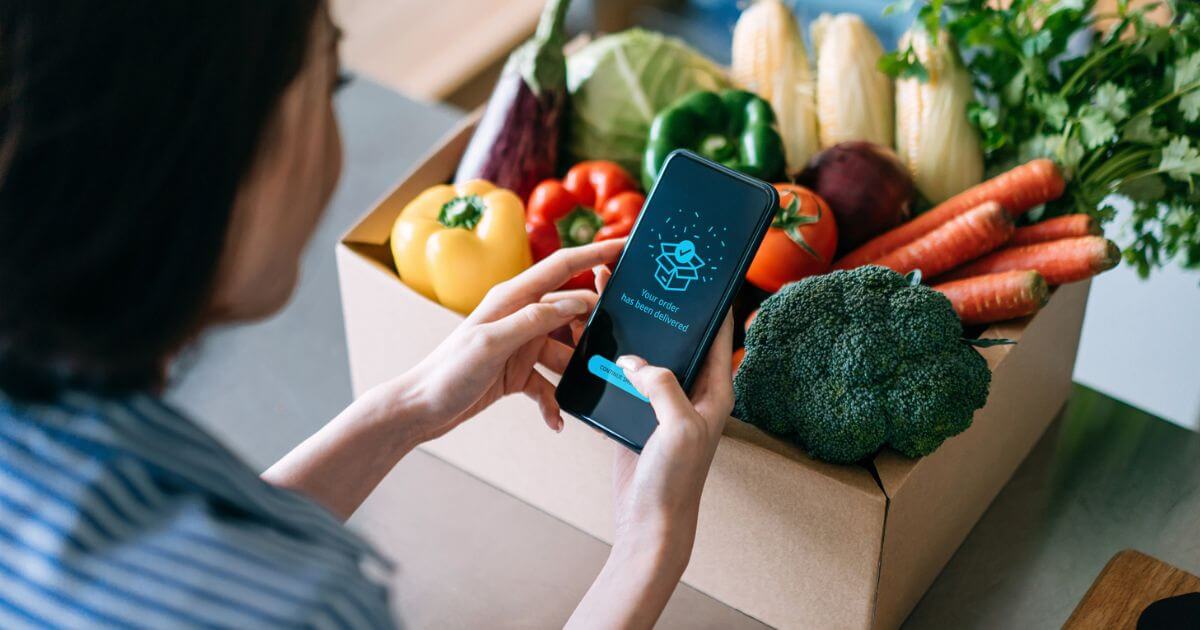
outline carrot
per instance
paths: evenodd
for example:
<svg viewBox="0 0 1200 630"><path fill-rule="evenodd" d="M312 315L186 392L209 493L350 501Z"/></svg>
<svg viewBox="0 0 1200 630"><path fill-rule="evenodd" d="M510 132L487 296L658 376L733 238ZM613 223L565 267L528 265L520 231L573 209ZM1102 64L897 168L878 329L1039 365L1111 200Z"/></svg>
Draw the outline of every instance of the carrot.
<svg viewBox="0 0 1200 630"><path fill-rule="evenodd" d="M744 347L735 349L732 355L732 371L735 376L745 357L746 351Z"/></svg>
<svg viewBox="0 0 1200 630"><path fill-rule="evenodd" d="M1009 239L1014 229L1012 220L1005 210L996 202L986 202L978 207L953 218L934 230L878 259L872 263L890 268L901 273L906 273L919 268L926 277L934 277L998 248Z"/></svg>
<svg viewBox="0 0 1200 630"><path fill-rule="evenodd" d="M1116 244L1100 236L1084 236L1002 249L951 272L938 280L943 281L1021 269L1033 269L1042 274L1049 285L1054 286L1084 279L1115 267L1120 259L1120 251Z"/></svg>
<svg viewBox="0 0 1200 630"><path fill-rule="evenodd" d="M1030 315L1045 305L1049 297L1049 287L1042 275L1032 270L1017 270L966 278L936 285L931 288L945 294L964 324L985 324Z"/></svg>
<svg viewBox="0 0 1200 630"><path fill-rule="evenodd" d="M1061 216L1049 219L1027 226L1017 228L1007 246L1018 246L1067 238L1103 234L1100 225L1092 216L1081 213Z"/></svg>
<svg viewBox="0 0 1200 630"><path fill-rule="evenodd" d="M870 263L936 229L944 223L988 201L996 201L1014 218L1030 209L1059 197L1065 188L1065 182L1057 166L1050 160L1042 158L1033 160L970 188L941 203L910 221L872 239L847 254L833 265L833 269L849 269Z"/></svg>

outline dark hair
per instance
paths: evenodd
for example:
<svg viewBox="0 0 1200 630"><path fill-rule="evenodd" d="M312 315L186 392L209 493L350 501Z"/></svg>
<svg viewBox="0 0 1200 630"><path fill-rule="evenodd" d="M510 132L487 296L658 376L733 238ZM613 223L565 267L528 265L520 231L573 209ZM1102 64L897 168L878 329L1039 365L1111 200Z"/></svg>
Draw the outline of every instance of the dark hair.
<svg viewBox="0 0 1200 630"><path fill-rule="evenodd" d="M57 2L19 0L0 3L0 389L17 398L47 398L68 387L113 394L161 385L165 360L197 332L209 302L237 191L252 165L284 91L303 66L320 0L120 0L109 2Z"/></svg>

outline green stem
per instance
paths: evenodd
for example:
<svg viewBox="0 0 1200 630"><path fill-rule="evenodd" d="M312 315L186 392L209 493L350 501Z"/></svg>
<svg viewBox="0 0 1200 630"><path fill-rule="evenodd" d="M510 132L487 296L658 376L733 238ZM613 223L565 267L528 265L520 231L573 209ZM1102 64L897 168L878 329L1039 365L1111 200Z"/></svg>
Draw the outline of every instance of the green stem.
<svg viewBox="0 0 1200 630"><path fill-rule="evenodd" d="M1122 155L1116 156L1100 164L1095 171L1087 175L1083 180L1088 183L1105 182L1117 179L1121 172L1131 166L1135 166L1154 153L1154 149L1141 149L1128 152Z"/></svg>
<svg viewBox="0 0 1200 630"><path fill-rule="evenodd" d="M565 19L570 0L549 0L541 15L533 38L542 41L557 41L560 47L565 41Z"/></svg>
<svg viewBox="0 0 1200 630"><path fill-rule="evenodd" d="M1151 113L1158 108L1190 92L1200 89L1200 81L1188 85L1164 97L1152 104L1140 110L1130 117L1126 123L1122 125L1122 129L1136 118L1146 114Z"/></svg>
<svg viewBox="0 0 1200 630"><path fill-rule="evenodd" d="M1081 176L1090 171L1091 168L1104 153L1101 151L1093 151L1079 168L1078 172Z"/></svg>
<svg viewBox="0 0 1200 630"><path fill-rule="evenodd" d="M487 206L479 195L467 195L456 197L446 202L440 209L438 220L443 226L450 228L462 228L472 231L482 218Z"/></svg>
<svg viewBox="0 0 1200 630"><path fill-rule="evenodd" d="M589 208L578 206L555 222L562 247L575 247L593 242L597 233L603 226L603 221L596 212Z"/></svg>
<svg viewBox="0 0 1200 630"><path fill-rule="evenodd" d="M1132 173L1123 177L1112 185L1111 189L1115 190L1129 182L1135 180L1152 175L1161 174L1159 173L1165 172L1160 168L1155 167Z"/></svg>
<svg viewBox="0 0 1200 630"><path fill-rule="evenodd" d="M1085 72L1101 61L1106 57L1121 48L1120 42L1115 42L1104 47L1097 53L1090 56L1088 60L1083 63L1064 84L1060 90L1058 96L1062 98L1066 98L1066 96L1074 86L1076 82L1083 78Z"/></svg>
<svg viewBox="0 0 1200 630"><path fill-rule="evenodd" d="M562 93L565 89L565 57L562 49L566 40L565 21L569 0L549 0L543 9L535 34L510 56L510 62L516 64L516 68L531 91L540 98L546 93Z"/></svg>

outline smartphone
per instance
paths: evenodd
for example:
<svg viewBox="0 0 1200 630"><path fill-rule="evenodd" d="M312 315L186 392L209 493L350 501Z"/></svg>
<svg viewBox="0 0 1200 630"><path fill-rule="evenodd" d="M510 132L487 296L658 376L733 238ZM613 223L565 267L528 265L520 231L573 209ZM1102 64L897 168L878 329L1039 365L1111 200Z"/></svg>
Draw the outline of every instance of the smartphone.
<svg viewBox="0 0 1200 630"><path fill-rule="evenodd" d="M669 155L608 283L557 386L556 397L562 409L639 453L658 424L647 399L627 379L614 361L623 354L636 354L654 365L669 368L688 392L779 204L777 193L770 185L680 149Z"/></svg>

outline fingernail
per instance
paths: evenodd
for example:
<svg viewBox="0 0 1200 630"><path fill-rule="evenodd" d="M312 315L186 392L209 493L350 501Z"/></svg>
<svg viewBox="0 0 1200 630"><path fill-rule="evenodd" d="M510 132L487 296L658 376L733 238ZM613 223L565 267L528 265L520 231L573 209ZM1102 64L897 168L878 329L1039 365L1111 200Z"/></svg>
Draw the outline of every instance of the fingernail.
<svg viewBox="0 0 1200 630"><path fill-rule="evenodd" d="M635 372L646 365L646 361L641 358L634 355L623 355L616 360L616 364L623 369L631 372Z"/></svg>
<svg viewBox="0 0 1200 630"><path fill-rule="evenodd" d="M587 311L587 304L581 300L573 298L566 298L561 300L556 301L553 306L557 313L564 316L569 316L582 314Z"/></svg>
<svg viewBox="0 0 1200 630"><path fill-rule="evenodd" d="M556 433L561 433L564 428L564 423L563 419L559 416L555 429Z"/></svg>

